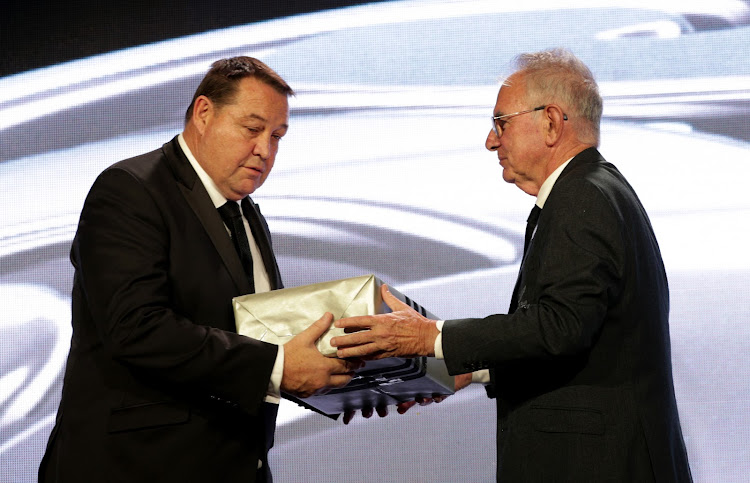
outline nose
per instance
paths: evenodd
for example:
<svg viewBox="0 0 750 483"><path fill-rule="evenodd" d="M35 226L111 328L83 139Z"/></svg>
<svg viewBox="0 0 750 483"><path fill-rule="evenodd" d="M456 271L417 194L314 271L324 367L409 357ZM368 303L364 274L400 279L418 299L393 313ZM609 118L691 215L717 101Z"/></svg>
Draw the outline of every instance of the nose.
<svg viewBox="0 0 750 483"><path fill-rule="evenodd" d="M490 151L495 151L499 148L500 139L494 131L491 128L486 139L485 144L486 149Z"/></svg>
<svg viewBox="0 0 750 483"><path fill-rule="evenodd" d="M259 136L256 140L253 152L254 155L259 157L264 161L268 159L272 150L272 138L269 134L268 136Z"/></svg>

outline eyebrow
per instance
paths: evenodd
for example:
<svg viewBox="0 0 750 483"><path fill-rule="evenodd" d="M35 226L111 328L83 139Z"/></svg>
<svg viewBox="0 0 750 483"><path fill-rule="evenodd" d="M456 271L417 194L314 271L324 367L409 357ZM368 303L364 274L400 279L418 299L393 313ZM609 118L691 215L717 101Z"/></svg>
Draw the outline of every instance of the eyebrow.
<svg viewBox="0 0 750 483"><path fill-rule="evenodd" d="M249 115L242 116L241 119L244 120L249 120L253 119L258 120L265 122L269 122L265 118L257 114L247 114Z"/></svg>
<svg viewBox="0 0 750 483"><path fill-rule="evenodd" d="M258 120L267 123L268 121L267 119L257 114L252 113L254 114L249 114L240 118L242 121L253 120ZM284 128L284 129L288 129L289 125L285 123L280 126Z"/></svg>

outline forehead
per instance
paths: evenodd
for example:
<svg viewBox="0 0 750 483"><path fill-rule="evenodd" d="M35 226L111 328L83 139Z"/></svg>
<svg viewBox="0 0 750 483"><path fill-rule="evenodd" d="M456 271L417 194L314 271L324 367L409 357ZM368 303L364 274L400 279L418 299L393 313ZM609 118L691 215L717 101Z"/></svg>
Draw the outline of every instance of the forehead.
<svg viewBox="0 0 750 483"><path fill-rule="evenodd" d="M272 123L287 123L289 109L287 96L277 91L269 85L255 78L248 77L239 81L235 95L228 105L235 113L241 117L254 118L262 118Z"/></svg>
<svg viewBox="0 0 750 483"><path fill-rule="evenodd" d="M503 83L498 94L494 113L497 115L507 114L518 111L524 100L525 87L521 75L515 74L507 78Z"/></svg>

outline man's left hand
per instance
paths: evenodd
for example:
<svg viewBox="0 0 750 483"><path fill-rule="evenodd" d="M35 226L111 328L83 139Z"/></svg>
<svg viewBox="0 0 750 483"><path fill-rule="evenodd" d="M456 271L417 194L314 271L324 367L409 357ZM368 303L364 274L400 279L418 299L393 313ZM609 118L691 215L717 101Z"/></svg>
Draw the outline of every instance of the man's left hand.
<svg viewBox="0 0 750 483"><path fill-rule="evenodd" d="M348 334L331 339L331 344L338 348L336 357L345 358L381 359L392 357L412 358L422 356L434 356L434 343L439 332L434 321L423 316L391 294L385 284L380 288L383 299L393 312L386 314L354 317L341 319L334 323L335 327L344 328Z"/></svg>

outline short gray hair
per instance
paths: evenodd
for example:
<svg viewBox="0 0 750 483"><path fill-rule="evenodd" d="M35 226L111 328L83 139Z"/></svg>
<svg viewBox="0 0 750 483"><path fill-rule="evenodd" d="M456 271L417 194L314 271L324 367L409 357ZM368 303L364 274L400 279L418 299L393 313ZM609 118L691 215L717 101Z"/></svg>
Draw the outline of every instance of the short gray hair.
<svg viewBox="0 0 750 483"><path fill-rule="evenodd" d="M523 75L526 85L527 100L535 106L556 103L571 111L566 113L569 117L574 116L583 122L579 124L582 129L578 136L581 141L598 145L600 137L600 123L602 115L603 103L597 84L591 71L584 63L568 50L559 48L538 52L521 54L516 57L514 64L517 74Z"/></svg>

